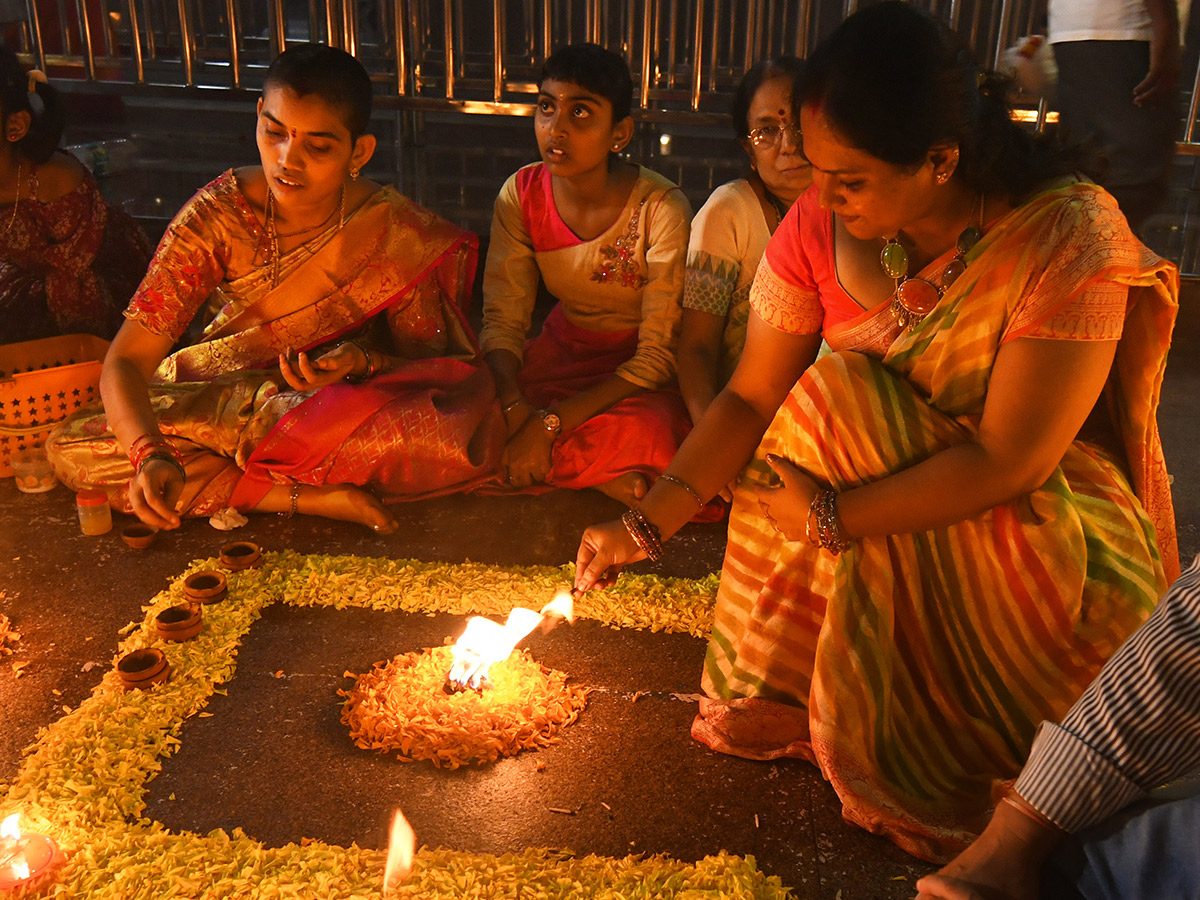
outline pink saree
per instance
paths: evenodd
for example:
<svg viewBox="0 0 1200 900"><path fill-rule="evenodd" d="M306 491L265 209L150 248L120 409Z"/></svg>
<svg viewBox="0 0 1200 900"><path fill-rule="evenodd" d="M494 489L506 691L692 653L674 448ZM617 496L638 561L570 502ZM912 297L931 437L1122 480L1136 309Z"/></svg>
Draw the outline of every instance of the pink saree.
<svg viewBox="0 0 1200 900"><path fill-rule="evenodd" d="M208 515L225 506L252 509L275 483L350 484L372 487L388 499L415 498L470 488L491 476L502 449L504 431L489 372L479 364L477 346L459 306L471 289L476 256L476 239L386 187L367 200L327 235L282 257L276 286L271 268L256 261L266 237L229 172L198 193L173 221L148 275L126 314L157 333L180 335L205 302L221 309L200 340L163 360L150 396L162 429L180 451L189 478L183 501L186 515ZM115 507L127 509L126 487L132 472L102 413L93 410L67 420L49 439L51 457L65 482L105 487ZM287 348L320 352L332 342L350 336L373 343L399 359L394 368L362 385L336 384L309 393L289 391L273 362Z"/></svg>

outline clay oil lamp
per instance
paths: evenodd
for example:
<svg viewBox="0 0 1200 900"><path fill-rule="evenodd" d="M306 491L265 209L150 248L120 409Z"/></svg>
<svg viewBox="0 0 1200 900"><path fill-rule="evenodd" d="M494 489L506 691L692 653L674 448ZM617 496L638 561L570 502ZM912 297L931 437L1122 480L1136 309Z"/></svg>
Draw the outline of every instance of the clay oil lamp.
<svg viewBox="0 0 1200 900"><path fill-rule="evenodd" d="M220 602L225 599L227 592L227 582L224 574L215 570L206 570L193 573L184 580L184 595L190 603L205 604Z"/></svg>
<svg viewBox="0 0 1200 900"><path fill-rule="evenodd" d="M125 690L136 689L144 689L166 681L170 674L170 665L162 651L151 647L132 651L121 658L117 665L118 676Z"/></svg>
<svg viewBox="0 0 1200 900"><path fill-rule="evenodd" d="M123 527L121 533L121 537L125 544L135 550L144 550L148 548L156 541L159 534L159 529L139 522Z"/></svg>
<svg viewBox="0 0 1200 900"><path fill-rule="evenodd" d="M219 553L220 566L230 571L238 571L258 567L262 561L262 548L255 543L247 541L235 541L222 546Z"/></svg>
<svg viewBox="0 0 1200 900"><path fill-rule="evenodd" d="M0 892L14 890L33 883L50 869L58 857L58 847L51 837L36 833L23 833L19 827L19 814L15 813L0 822Z"/></svg>
<svg viewBox="0 0 1200 900"><path fill-rule="evenodd" d="M156 632L161 639L172 642L188 640L198 635L202 627L202 607L198 604L188 603L170 607L160 611L155 618Z"/></svg>

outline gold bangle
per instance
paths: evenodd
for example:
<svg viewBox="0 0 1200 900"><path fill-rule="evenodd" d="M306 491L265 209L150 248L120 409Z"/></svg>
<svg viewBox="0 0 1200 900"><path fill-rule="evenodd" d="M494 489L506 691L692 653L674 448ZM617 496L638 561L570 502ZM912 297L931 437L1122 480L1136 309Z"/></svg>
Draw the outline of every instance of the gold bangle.
<svg viewBox="0 0 1200 900"><path fill-rule="evenodd" d="M523 403L526 402L524 396L518 396L517 398L506 405L502 405L502 414L507 415L512 410Z"/></svg>
<svg viewBox="0 0 1200 900"><path fill-rule="evenodd" d="M677 486L686 491L695 501L701 510L706 506L706 502L701 496L690 484L679 478L668 473L664 473L659 476L660 480L668 482Z"/></svg>

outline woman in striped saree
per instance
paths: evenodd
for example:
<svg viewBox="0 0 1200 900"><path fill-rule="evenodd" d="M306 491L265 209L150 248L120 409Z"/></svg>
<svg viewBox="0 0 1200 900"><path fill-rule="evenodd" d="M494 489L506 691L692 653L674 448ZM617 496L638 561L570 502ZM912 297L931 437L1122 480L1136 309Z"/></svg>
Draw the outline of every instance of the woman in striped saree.
<svg viewBox="0 0 1200 900"><path fill-rule="evenodd" d="M584 533L575 582L581 590L608 583L623 565L651 553L753 455L736 496L694 737L719 750L758 759L797 756L814 762L839 793L846 818L927 859L949 858L980 830L998 793L1019 771L1039 721L1061 717L1127 635L1145 618L1178 568L1172 511L1155 415L1176 304L1177 274L1134 239L1111 196L1072 175L1067 161L1011 124L1001 84L979 71L948 30L907 3L884 2L850 17L810 58L800 120L816 183L798 202L772 240L754 284L748 342L739 369L636 513ZM822 332L835 352L814 363Z"/></svg>

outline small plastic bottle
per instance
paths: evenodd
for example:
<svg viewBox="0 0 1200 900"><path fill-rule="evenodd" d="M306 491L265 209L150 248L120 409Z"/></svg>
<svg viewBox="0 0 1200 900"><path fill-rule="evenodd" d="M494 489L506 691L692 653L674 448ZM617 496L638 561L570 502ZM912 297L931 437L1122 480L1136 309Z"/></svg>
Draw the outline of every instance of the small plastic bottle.
<svg viewBox="0 0 1200 900"><path fill-rule="evenodd" d="M112 527L112 518L107 496L103 490L91 489L77 492L76 497L76 503L80 526L82 533L90 536L101 535L110 531Z"/></svg>

